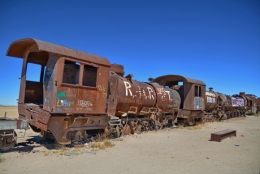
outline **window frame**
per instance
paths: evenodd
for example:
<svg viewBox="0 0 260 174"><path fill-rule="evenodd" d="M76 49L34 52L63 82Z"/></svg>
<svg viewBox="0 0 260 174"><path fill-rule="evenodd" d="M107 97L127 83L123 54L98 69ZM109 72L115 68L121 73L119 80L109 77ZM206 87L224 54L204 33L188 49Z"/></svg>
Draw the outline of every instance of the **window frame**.
<svg viewBox="0 0 260 174"><path fill-rule="evenodd" d="M197 97L202 97L202 87L199 85L194 85L194 96Z"/></svg>
<svg viewBox="0 0 260 174"><path fill-rule="evenodd" d="M97 89L98 76L99 72L99 66L95 64L91 63L89 63L77 60L78 59L64 58L62 62L61 70L62 72L60 78L61 76L61 81L60 85L63 86L73 87L84 88L93 89ZM74 84L66 83L63 82L64 69L65 61L76 62L74 63L79 63L79 69L78 84ZM85 65L95 67L96 69L96 82L95 87L91 86L85 86L83 85L83 81L84 67Z"/></svg>

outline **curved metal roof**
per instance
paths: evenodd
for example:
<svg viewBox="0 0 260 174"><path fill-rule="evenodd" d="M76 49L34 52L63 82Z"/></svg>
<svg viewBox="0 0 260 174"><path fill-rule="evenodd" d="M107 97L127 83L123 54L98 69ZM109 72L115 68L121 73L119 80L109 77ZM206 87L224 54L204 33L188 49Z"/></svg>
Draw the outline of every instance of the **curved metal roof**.
<svg viewBox="0 0 260 174"><path fill-rule="evenodd" d="M201 85L205 85L205 86L207 85L203 82L199 80L191 79L193 78L188 78L183 76L177 75L163 75L165 76L160 76L156 78L155 79L154 81L160 84L165 83L167 81L182 81L187 83L191 83Z"/></svg>
<svg viewBox="0 0 260 174"><path fill-rule="evenodd" d="M108 59L98 56L83 52L72 49L58 45L50 43L35 39L31 38L24 38L26 39L22 39L12 42L14 43L11 43L6 54L7 56L11 56L21 58L23 58L23 55L28 48L33 45L36 45L39 51L44 51L53 53L78 59L79 60L81 60L91 62L98 64L110 66L110 63Z"/></svg>

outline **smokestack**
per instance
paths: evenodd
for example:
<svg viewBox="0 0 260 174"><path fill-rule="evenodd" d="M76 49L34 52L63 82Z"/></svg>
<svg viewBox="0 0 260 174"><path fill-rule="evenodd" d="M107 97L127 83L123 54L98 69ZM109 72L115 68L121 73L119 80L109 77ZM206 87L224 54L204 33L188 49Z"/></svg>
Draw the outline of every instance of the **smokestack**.
<svg viewBox="0 0 260 174"><path fill-rule="evenodd" d="M239 95L245 95L245 92L240 92Z"/></svg>

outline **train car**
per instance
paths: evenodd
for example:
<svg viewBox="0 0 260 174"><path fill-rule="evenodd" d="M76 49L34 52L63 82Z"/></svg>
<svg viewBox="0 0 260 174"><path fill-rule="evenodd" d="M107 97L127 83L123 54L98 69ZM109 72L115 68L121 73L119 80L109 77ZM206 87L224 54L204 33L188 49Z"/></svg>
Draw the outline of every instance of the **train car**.
<svg viewBox="0 0 260 174"><path fill-rule="evenodd" d="M111 65L109 61L105 58L57 45L34 39L29 38L15 41L9 47L6 55L23 59L18 105L19 119L15 120L10 120L6 118L0 120L1 127L0 134L0 149L11 147L15 144L16 136L14 129L21 128L25 129L29 127L34 131L42 134L45 139L50 138L55 139L57 143L62 144L80 143L86 139L90 133L103 133L107 135L113 134L118 135L139 132L143 130L149 130L155 128L159 128L174 121L177 116L180 103L180 97L176 90L163 87L157 83L145 83L132 80L132 75L124 76L123 65ZM31 78L31 74L38 77Z"/></svg>
<svg viewBox="0 0 260 174"><path fill-rule="evenodd" d="M253 114L257 113L257 98L256 96L251 94L246 94L245 92L241 92L238 94L232 96L237 97L243 98L244 102L244 103L237 102L237 105L243 105L243 112L244 112L249 115L253 115Z"/></svg>
<svg viewBox="0 0 260 174"><path fill-rule="evenodd" d="M204 82L197 80L178 75L164 75L166 76L161 76L154 79L153 81L158 83L163 86L175 89L179 94L181 98L180 108L178 112L177 118L182 121L183 121L188 125L194 125L196 121L198 121L202 120L204 116L205 105L204 101L205 99L205 90L206 86Z"/></svg>
<svg viewBox="0 0 260 174"><path fill-rule="evenodd" d="M215 117L220 120L224 120L230 118L232 118L234 114L233 113L234 109L232 105L232 99L230 95L228 95L218 92L214 92L218 95L219 98L219 102L220 112L218 112L218 117Z"/></svg>
<svg viewBox="0 0 260 174"><path fill-rule="evenodd" d="M210 120L216 119L220 120L222 119L226 119L227 116L225 112L225 105L226 107L228 103L227 101L228 98L224 95L213 91L213 88L209 88L209 89L205 94L205 119L207 120L211 119Z"/></svg>
<svg viewBox="0 0 260 174"><path fill-rule="evenodd" d="M242 97L238 95L235 95L231 96L217 92L215 92L214 93L213 88L209 88L209 91L206 92L206 98L207 98L206 102L206 106L205 111L206 112L210 115L216 119L220 120L224 120L230 118L241 116L245 116L246 112L245 107L245 98Z"/></svg>

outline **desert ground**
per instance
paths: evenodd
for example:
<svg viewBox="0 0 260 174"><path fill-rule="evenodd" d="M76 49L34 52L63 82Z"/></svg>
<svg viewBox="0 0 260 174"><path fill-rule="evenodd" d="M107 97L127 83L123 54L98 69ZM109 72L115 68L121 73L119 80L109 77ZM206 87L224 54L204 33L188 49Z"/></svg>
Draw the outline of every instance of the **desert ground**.
<svg viewBox="0 0 260 174"><path fill-rule="evenodd" d="M90 143L81 148L67 148L56 146L52 144L44 143L39 135L29 130L26 131L26 136L18 139L18 146L7 152L2 152L0 156L0 174L17 173L36 174L47 173L104 173L109 174L122 173L126 174L131 173L177 173L191 173L200 174L204 173L247 174L260 174L260 116L247 116L247 117L231 119L227 121L202 124L194 127L188 127L178 126L177 128L148 132L136 135L126 136L118 139L110 140L115 146L101 150L95 148L89 149ZM238 136L224 139L220 142L209 141L211 133L218 132L227 129L235 129ZM9 108L0 107L0 118L7 111L7 116L17 116L17 107ZM25 133L21 130L16 130L19 137Z"/></svg>

